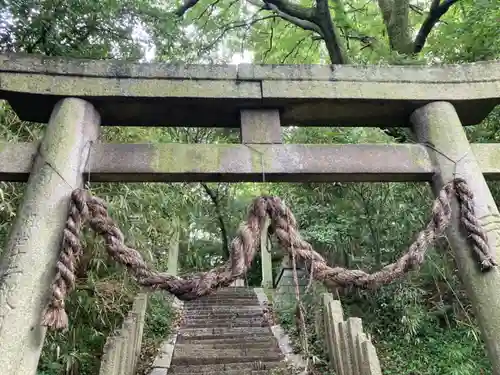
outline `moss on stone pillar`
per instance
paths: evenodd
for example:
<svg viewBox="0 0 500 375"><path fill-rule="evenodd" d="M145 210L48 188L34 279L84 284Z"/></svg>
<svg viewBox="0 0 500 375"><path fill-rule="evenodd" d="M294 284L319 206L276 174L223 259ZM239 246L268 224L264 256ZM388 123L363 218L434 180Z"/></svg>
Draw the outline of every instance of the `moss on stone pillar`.
<svg viewBox="0 0 500 375"><path fill-rule="evenodd" d="M466 180L474 195L475 212L488 236L488 241L496 259L500 259L499 255L500 237L500 215L477 161L472 151L459 118L452 104L445 102L435 102L424 106L414 112L410 118L419 142L427 142L433 145L429 152L436 168L436 174L432 185L435 192L439 191L444 184L450 181L456 176ZM454 253L461 279L465 286L472 303L492 365L494 375L500 375L500 269L495 268L488 272L481 272L478 264L472 257L472 253L467 240L467 234L461 229L458 216L459 212L456 200L452 204L452 223L446 232L449 243Z"/></svg>
<svg viewBox="0 0 500 375"><path fill-rule="evenodd" d="M64 226L67 218L70 196L73 189L82 186L82 174L92 141L97 139L99 127L99 116L91 104L76 98L62 99L55 107L37 155L25 190L23 200L18 210L0 266L0 367L2 375L31 375L35 374L46 331L40 324L43 311L47 303L56 269Z"/></svg>

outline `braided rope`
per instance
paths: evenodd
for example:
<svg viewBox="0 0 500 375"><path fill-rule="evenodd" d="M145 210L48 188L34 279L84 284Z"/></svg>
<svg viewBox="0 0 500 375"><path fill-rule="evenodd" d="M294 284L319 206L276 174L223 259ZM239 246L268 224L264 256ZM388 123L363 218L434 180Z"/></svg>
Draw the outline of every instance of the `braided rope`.
<svg viewBox="0 0 500 375"><path fill-rule="evenodd" d="M79 198L80 191L76 190L72 194L68 217L64 230L60 256L56 266L56 275L52 287L52 297L49 308L42 319L42 325L48 326L57 329L62 329L68 326L68 318L65 309L64 298L74 289L75 283L75 269L79 259L82 254L82 247L80 237L83 225L89 214L87 205L85 201Z"/></svg>
<svg viewBox="0 0 500 375"><path fill-rule="evenodd" d="M281 247L300 261L310 262L312 275L315 279L324 283L327 287L350 286L373 289L398 279L408 272L417 268L423 263L427 249L441 236L451 221L451 200L455 195L459 203L461 225L467 231L473 254L480 264L482 271L487 271L496 265L489 248L486 235L475 216L473 204L473 194L464 180L457 178L444 186L433 203L431 220L423 230L417 234L416 240L412 243L407 252L396 261L371 274L360 270L351 270L340 267L330 267L321 255L312 249L311 245L300 237L294 215L277 197L258 197L251 203L246 221L241 224L231 244L230 258L225 265L184 278L157 272L149 267L138 251L125 245L123 234L109 215L104 201L91 195L87 190L76 189L71 196L71 206L65 230L60 259L58 263L56 276L52 289L52 296L41 323L53 329L65 328L69 322L64 307L64 299L74 287L74 269L81 253L80 234L83 224L88 223L93 230L104 238L106 251L115 261L125 266L136 279L139 285L153 289L163 289L183 300L192 300L211 293L215 290L227 286L247 272L257 251L261 231L268 216L271 220L270 231L274 233Z"/></svg>

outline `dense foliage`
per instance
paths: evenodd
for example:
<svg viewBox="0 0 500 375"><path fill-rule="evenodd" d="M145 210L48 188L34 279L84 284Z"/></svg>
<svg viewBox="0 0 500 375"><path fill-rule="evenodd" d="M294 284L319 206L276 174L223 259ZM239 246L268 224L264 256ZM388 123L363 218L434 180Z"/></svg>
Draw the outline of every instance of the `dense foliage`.
<svg viewBox="0 0 500 375"><path fill-rule="evenodd" d="M87 1L73 0L63 3L57 0L3 0L0 15L0 52L22 52L74 57L209 63L248 60L261 63L304 63L409 64L460 63L500 58L500 39L498 35L499 6L496 0L381 0L375 1L353 0L203 0L174 4L149 0ZM139 248L147 259L161 269L167 269L166 251L178 232L180 240L180 263L182 272L205 269L227 258L227 245L252 197L264 192L282 196L297 216L303 234L329 261L346 266L376 269L399 256L428 218L431 196L428 187L420 184L282 184L266 185L220 184L92 184L92 190L108 202L130 245ZM489 373L488 366L469 301L457 277L452 255L444 241L429 256L423 269L406 280L374 292L347 293L342 299L348 313L362 317L376 344L386 374L425 374L456 375ZM96 375L104 339L121 321L137 289L122 270L107 259L100 241L89 235L86 240L88 250L78 269L78 286L67 302L72 325L67 333L48 334L39 366L40 375ZM120 142L237 142L237 133L219 130L142 128L103 128L103 141ZM411 141L408 132L376 130L375 128L289 128L286 141L301 143L353 143ZM44 126L19 121L6 102L0 105L0 132L2 139L13 142L39 140ZM146 350L151 351L168 331L172 317L170 305L158 294L151 300L146 331ZM22 184L0 183L0 240L3 248L23 192ZM497 108L483 124L467 129L470 141L493 142L500 140L500 112ZM260 281L258 260L248 275L248 281L256 286ZM282 322L293 331L293 313L281 312ZM498 184L490 184L498 203Z"/></svg>

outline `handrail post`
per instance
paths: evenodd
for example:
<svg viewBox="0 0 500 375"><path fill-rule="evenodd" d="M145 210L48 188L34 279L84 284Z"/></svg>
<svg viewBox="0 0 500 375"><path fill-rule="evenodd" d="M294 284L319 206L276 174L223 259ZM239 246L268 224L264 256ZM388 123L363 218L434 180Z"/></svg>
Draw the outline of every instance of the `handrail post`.
<svg viewBox="0 0 500 375"><path fill-rule="evenodd" d="M499 260L500 233L499 212L469 143L459 118L452 104L445 102L433 102L418 109L412 114L410 119L413 124L418 141L422 143L433 144L429 152L437 171L432 186L435 192L439 191L443 185L452 180L455 176L464 178L467 182L474 195L475 213L488 237L488 242L495 258ZM465 286L473 307L492 366L494 375L500 375L500 293L500 270L496 268L484 273L480 271L477 263L473 258L467 236L460 226L458 212L458 205L455 199L452 204L452 223L446 231L449 244L454 253L460 277Z"/></svg>
<svg viewBox="0 0 500 375"><path fill-rule="evenodd" d="M0 266L0 367L2 375L31 375L35 374L44 340L46 329L40 325L43 311L47 303L55 272L63 231L68 214L68 207L72 190L82 185L82 176L93 142L98 138L100 117L92 105L84 100L73 98L65 98L58 102L53 111L31 171L22 202L18 210Z"/></svg>

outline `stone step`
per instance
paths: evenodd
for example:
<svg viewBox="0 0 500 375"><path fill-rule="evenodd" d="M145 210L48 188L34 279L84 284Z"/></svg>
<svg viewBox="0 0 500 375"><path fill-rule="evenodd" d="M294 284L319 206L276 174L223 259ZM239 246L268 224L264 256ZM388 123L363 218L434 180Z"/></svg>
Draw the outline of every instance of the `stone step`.
<svg viewBox="0 0 500 375"><path fill-rule="evenodd" d="M256 327L268 325L267 321L265 321L263 317L259 317L255 318L247 318L225 319L192 319L184 320L182 327L185 328L196 328L210 327L214 328L227 327Z"/></svg>
<svg viewBox="0 0 500 375"><path fill-rule="evenodd" d="M211 324L210 327L217 328L222 328L243 327L247 327L249 328L254 327L260 327L269 326L268 322L263 321L259 322L248 322L245 321L241 322L220 322ZM183 325L184 328L205 328L207 324L201 323L191 323Z"/></svg>
<svg viewBox="0 0 500 375"><path fill-rule="evenodd" d="M172 365L169 369L169 374L194 374L198 375L219 374L229 371L231 375L234 375L230 372L234 372L246 375L245 371L267 371L273 369L285 367L284 362L280 361L259 361L255 363L230 363L220 364L198 365L186 365L182 366L176 365Z"/></svg>
<svg viewBox="0 0 500 375"><path fill-rule="evenodd" d="M209 296L205 296L193 301L184 302L183 321L179 330L170 368L168 374L203 375L270 375L273 368L284 367L283 356L278 344L264 318L262 309L256 296L252 289L246 288L224 288Z"/></svg>
<svg viewBox="0 0 500 375"><path fill-rule="evenodd" d="M277 343L271 343L264 341L256 341L252 342L242 341L235 342L227 343L215 342L209 344L205 342L201 342L197 344L193 344L192 342L177 343L178 349L183 351L190 350L194 350L199 351L206 350L215 351L213 350L225 351L226 349L246 351L249 349L267 349L273 352L281 353L281 352Z"/></svg>
<svg viewBox="0 0 500 375"><path fill-rule="evenodd" d="M239 317L241 316L250 318L259 316L263 315L263 311L259 309L254 309L246 310L242 309L238 310L233 310L229 311L226 309L225 311L215 310L202 310L184 311L183 316L185 318L207 317L228 318Z"/></svg>
<svg viewBox="0 0 500 375"><path fill-rule="evenodd" d="M185 374L208 375L276 375L275 370L271 369L267 370L250 370L246 369L244 370L233 370L204 372L196 373L189 372L185 373L181 373L181 374ZM177 372L173 372L175 371L170 372L169 370L168 375L173 374L180 374ZM150 374L153 375L157 375L155 374Z"/></svg>
<svg viewBox="0 0 500 375"><path fill-rule="evenodd" d="M189 303L198 301L214 299L236 298L256 298L256 294L252 291L253 292L247 292L243 293L241 292L237 293L231 292L232 293L223 292L219 292L215 294L202 296L189 301Z"/></svg>
<svg viewBox="0 0 500 375"><path fill-rule="evenodd" d="M230 316L220 316L216 314L211 315L207 315L198 315L184 316L182 321L186 323L188 322L215 322L213 323L228 321L253 321L262 320L264 317L263 313L258 315L256 314L249 316L240 316L236 315ZM207 323L206 326L209 327L209 324Z"/></svg>
<svg viewBox="0 0 500 375"><path fill-rule="evenodd" d="M259 310L250 310L252 311L229 312L218 312L210 311L212 312L201 311L185 312L183 316L185 320L196 319L223 319L242 318L251 319L263 316L263 312Z"/></svg>
<svg viewBox="0 0 500 375"><path fill-rule="evenodd" d="M213 338L236 337L258 335L271 335L270 327L224 327L206 328L208 327L200 328L185 328L181 327L178 332L181 336L194 338L205 337Z"/></svg>
<svg viewBox="0 0 500 375"><path fill-rule="evenodd" d="M219 293L211 295L203 296L187 301L187 303L192 303L202 301L218 300L233 299L253 299L258 298L256 294L252 292L253 293Z"/></svg>
<svg viewBox="0 0 500 375"><path fill-rule="evenodd" d="M284 358L283 354L278 349L264 348L229 349L197 349L186 346L175 349L171 364L174 365L203 365L212 364L235 363L248 363L262 361L266 362L275 361L279 361Z"/></svg>
<svg viewBox="0 0 500 375"><path fill-rule="evenodd" d="M186 345L191 345L194 347L199 347L211 349L241 348L273 348L271 349L279 348L275 340L256 340L252 341L240 339L227 342L218 340L196 340L196 342L190 341L178 342L175 344L179 346Z"/></svg>
<svg viewBox="0 0 500 375"><path fill-rule="evenodd" d="M208 313L213 312L223 312L227 313L251 311L262 311L262 307L254 303L250 304L246 304L231 302L226 304L221 303L215 304L208 304L193 306L185 306L183 310L185 314L197 313L206 312Z"/></svg>
<svg viewBox="0 0 500 375"><path fill-rule="evenodd" d="M207 300L215 298L225 298L229 297L242 298L255 298L257 294L252 291L242 292L226 292L222 291L211 295L206 295L198 297L189 301L190 302L203 300Z"/></svg>
<svg viewBox="0 0 500 375"><path fill-rule="evenodd" d="M239 306L229 305L222 306L218 305L212 306L205 306L197 308L184 309L184 313L187 317L191 314L200 314L207 313L205 314L214 313L221 313L228 314L241 313L262 312L262 307L258 305Z"/></svg>
<svg viewBox="0 0 500 375"><path fill-rule="evenodd" d="M190 310L197 308L201 308L221 305L224 306L254 306L258 305L258 300L248 299L225 299L223 300L214 300L202 301L194 303L185 303L184 308Z"/></svg>
<svg viewBox="0 0 500 375"><path fill-rule="evenodd" d="M194 300L211 298L221 296L256 296L256 294L253 289L250 289L232 290L221 289L216 291L212 294L201 296Z"/></svg>
<svg viewBox="0 0 500 375"><path fill-rule="evenodd" d="M181 344L176 347L173 358L176 359L182 358L201 359L214 359L218 357L229 358L233 358L237 361L243 362L242 359L246 357L257 357L261 356L263 357L270 356L274 358L281 358L282 354L278 346L263 348L259 347L255 348L239 347L236 346L227 348L213 348L203 345L193 345L189 344Z"/></svg>
<svg viewBox="0 0 500 375"><path fill-rule="evenodd" d="M193 303L200 302L204 302L216 300L253 300L258 299L256 293L251 293L253 294L222 294L207 296L199 297L195 299L186 302L190 304Z"/></svg>
<svg viewBox="0 0 500 375"><path fill-rule="evenodd" d="M195 345L200 344L213 345L211 344L231 345L235 345L244 344L248 345L259 344L265 344L271 346L277 345L275 337L271 335L266 334L264 335L247 335L235 337L224 337L214 338L211 336L205 338L177 336L176 345L181 344L190 343Z"/></svg>

